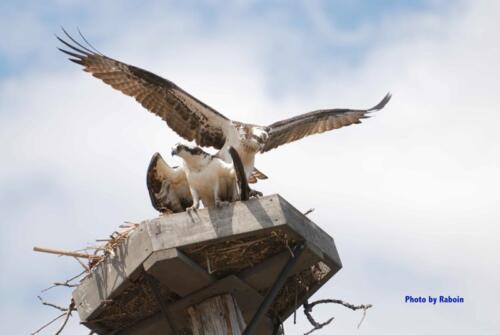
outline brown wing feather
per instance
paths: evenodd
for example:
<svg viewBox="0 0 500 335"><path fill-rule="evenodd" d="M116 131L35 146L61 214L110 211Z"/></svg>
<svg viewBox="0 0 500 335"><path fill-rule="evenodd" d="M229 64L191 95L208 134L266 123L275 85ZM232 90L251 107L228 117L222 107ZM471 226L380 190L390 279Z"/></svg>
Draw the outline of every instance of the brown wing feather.
<svg viewBox="0 0 500 335"><path fill-rule="evenodd" d="M254 167L254 168L251 174L247 179L248 183L251 184L257 183L258 180L264 180L269 178L263 173L261 171Z"/></svg>
<svg viewBox="0 0 500 335"><path fill-rule="evenodd" d="M364 110L346 109L334 109L314 111L274 123L269 126L269 137L264 147L260 152L265 152L287 143L289 143L310 135L316 134L354 124L361 123L361 119L368 118L368 113L374 111L382 109L392 97L389 92L377 105L369 109Z"/></svg>
<svg viewBox="0 0 500 335"><path fill-rule="evenodd" d="M163 159L159 153L155 153L152 158L148 167L146 181L151 203L155 209L163 213L175 213L182 212L192 205L192 198L187 180L183 168L170 167Z"/></svg>
<svg viewBox="0 0 500 335"><path fill-rule="evenodd" d="M58 49L71 56L70 60L83 66L84 70L125 94L133 97L145 108L163 119L174 131L187 140L194 141L201 146L210 146L220 149L224 144L226 139L224 129L231 125L231 121L215 110L180 88L172 82L140 68L126 64L88 49L81 45L65 32L70 40L74 42L78 47L58 37L57 38L72 51Z"/></svg>

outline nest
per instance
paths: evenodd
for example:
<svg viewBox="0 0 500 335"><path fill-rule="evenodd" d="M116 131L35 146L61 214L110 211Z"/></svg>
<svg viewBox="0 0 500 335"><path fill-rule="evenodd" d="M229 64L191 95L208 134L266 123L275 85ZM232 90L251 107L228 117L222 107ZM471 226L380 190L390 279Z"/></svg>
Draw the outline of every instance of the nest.
<svg viewBox="0 0 500 335"><path fill-rule="evenodd" d="M252 267L277 254L285 250L290 250L296 244L295 240L291 238L284 232L280 230L273 230L249 237L246 237L208 244L190 246L182 249L185 254L209 273L219 278L224 277L230 274L236 274L248 268Z"/></svg>
<svg viewBox="0 0 500 335"><path fill-rule="evenodd" d="M87 322L96 324L100 327L108 330L114 330L123 329L133 325L140 321L145 319L155 314L160 311L160 306L154 292L152 287L144 274L142 274L134 281L122 292L114 299L109 301L98 317ZM173 302L181 298L164 286L160 286L160 293L161 299L167 303Z"/></svg>
<svg viewBox="0 0 500 335"><path fill-rule="evenodd" d="M323 280L328 275L331 270L326 264L320 261L316 264L288 278L271 307L272 312L276 315L280 316L286 314L292 306L294 311L298 307L296 302L306 295L312 287ZM263 294L266 292L260 292Z"/></svg>
<svg viewBox="0 0 500 335"><path fill-rule="evenodd" d="M108 330L115 330L127 328L159 312L160 306L151 286L144 273L142 273L133 281L115 298L106 302L102 312L93 319L86 322L96 324L101 328ZM119 226L122 230L113 232L108 239L96 240L99 242L105 242L102 245L89 248L95 250L88 264L88 276L92 269L100 264L108 257L114 256L117 249L126 241L128 237L140 224L127 224ZM160 286L160 295L162 300L168 303L178 300L180 297L165 287Z"/></svg>
<svg viewBox="0 0 500 335"><path fill-rule="evenodd" d="M262 234L210 244L205 244L201 246L191 246L183 249L183 252L199 265L216 277L222 278L230 274L236 274L246 269L254 266L279 253L288 250L292 254L292 248L298 243L294 239L289 237L286 233L280 230L274 230L270 232L263 232ZM271 307L273 314L278 315L284 315L292 307L296 307L297 301L308 293L310 289L325 278L331 270L324 262L319 262L310 267L288 278ZM263 290L258 293L264 296L267 290Z"/></svg>
<svg viewBox="0 0 500 335"><path fill-rule="evenodd" d="M183 253L211 274L219 278L232 274L237 274L260 263L273 256L285 251L291 251L298 242L281 230L266 231L260 234L211 243L199 244L182 248ZM90 321L106 328L114 330L129 326L159 312L160 307L145 276L141 275L118 297L108 304L98 318ZM326 264L320 262L288 278L271 307L271 313L275 315L283 315L292 309L296 308L297 300L306 295L310 289L327 276L331 269ZM126 240L127 235L134 229L129 229L125 233L115 234L115 238L108 241L104 249L108 250L106 256ZM181 298L162 285L161 290L162 299L167 302L174 302ZM102 259L94 263L93 267L100 263ZM266 290L261 290L260 294L265 295Z"/></svg>

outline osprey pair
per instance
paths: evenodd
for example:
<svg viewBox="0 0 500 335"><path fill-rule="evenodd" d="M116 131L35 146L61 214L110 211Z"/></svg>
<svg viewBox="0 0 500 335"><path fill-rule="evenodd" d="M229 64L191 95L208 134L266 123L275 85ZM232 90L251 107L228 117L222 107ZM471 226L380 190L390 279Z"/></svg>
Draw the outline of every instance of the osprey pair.
<svg viewBox="0 0 500 335"><path fill-rule="evenodd" d="M340 108L317 110L273 123L267 126L263 126L231 120L168 80L142 69L105 56L94 48L82 37L87 46L74 39L63 29L68 40L57 37L68 49L58 49L70 56L69 60L83 66L84 70L125 94L133 97L147 110L162 118L170 128L186 140L191 141L202 147L212 147L219 150L214 156L231 164L230 146L235 149L241 160L245 174L249 181L259 174L254 171L255 155L311 135L359 123L365 118L369 118L369 113L383 108L391 98L390 92L374 107L367 109L354 109Z"/></svg>
<svg viewBox="0 0 500 335"><path fill-rule="evenodd" d="M159 153L155 153L150 162L147 173L147 186L153 207L162 213L170 214L198 209L201 201L205 207L217 207L238 200L248 200L250 196L255 196L258 192L254 191L249 188L242 163L238 154L234 148L230 147L229 150L233 163L228 163L216 156L208 153L197 147L192 147L187 145L177 144L172 150L172 154L180 157L183 161L183 166L170 167L163 159Z"/></svg>

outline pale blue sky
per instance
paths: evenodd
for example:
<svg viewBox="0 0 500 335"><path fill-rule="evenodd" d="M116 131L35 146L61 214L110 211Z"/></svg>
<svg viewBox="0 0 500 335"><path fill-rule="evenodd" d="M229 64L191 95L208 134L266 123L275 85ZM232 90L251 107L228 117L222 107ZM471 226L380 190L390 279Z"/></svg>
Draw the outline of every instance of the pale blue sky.
<svg viewBox="0 0 500 335"><path fill-rule="evenodd" d="M339 297L355 303L374 303L360 331L355 329L361 314L336 308L317 310L321 317L337 316L335 326L317 333L414 334L497 334L500 327L495 299L500 299L498 258L499 248L498 168L500 164L499 106L500 51L497 40L500 5L485 1L234 1L142 1L62 1L2 2L0 6L0 124L0 218L3 232L1 236L0 319L4 333L28 334L56 314L38 303L35 296L51 282L67 278L80 269L74 260L32 253L33 245L70 249L82 248L109 234L124 221L138 221L156 216L149 203L144 181L147 162L156 150L169 158L170 147L180 138L133 101L87 75L56 50L60 25L75 33L78 26L98 49L110 56L150 70L173 81L232 119L264 124L297 114L325 107L371 107L389 90L394 94L389 106L365 123L307 139L257 157L257 166L271 178L256 187L266 194L279 193L301 210L317 208L310 218L334 237L345 267L318 293L318 297ZM459 306L412 306L402 302L407 294L462 295L467 303ZM301 314L297 326L287 322L287 334L303 334L309 327ZM48 293L47 298L64 305L71 292L61 289ZM67 334L87 334L74 317Z"/></svg>
<svg viewBox="0 0 500 335"><path fill-rule="evenodd" d="M308 6L306 1L239 1L228 3L224 1L109 1L90 4L86 1L53 1L49 2L29 1L3 1L0 5L1 17L12 26L5 33L7 38L1 41L0 72L2 76L15 74L30 67L60 67L59 60L54 57L54 41L46 34L58 33L60 25L70 28L80 27L94 42L104 48L106 40L118 35L123 26L138 29L143 21L158 19L150 24L159 28L169 27L169 36L156 36L167 44L172 39L193 35L209 39L227 35L235 35L244 43L245 37L270 31L285 31L293 33L289 40L276 39L262 43L272 42L258 60L269 67L280 61L292 62L297 68L293 71L305 70L317 62L352 62L363 57L365 51L375 42L390 38L394 32L386 31L379 35L375 29L366 33L361 40L345 41L326 36L325 25L347 34L356 32L364 27L372 27L382 20L397 16L401 13L416 13L430 11L446 13L454 2L428 1L406 1L310 1ZM188 19L169 22L172 10ZM314 7L318 13L312 14L307 10ZM318 22L316 14L321 16L325 22ZM293 41L306 42L299 47ZM151 7L155 8L155 12L151 14ZM275 48L277 42L281 48Z"/></svg>

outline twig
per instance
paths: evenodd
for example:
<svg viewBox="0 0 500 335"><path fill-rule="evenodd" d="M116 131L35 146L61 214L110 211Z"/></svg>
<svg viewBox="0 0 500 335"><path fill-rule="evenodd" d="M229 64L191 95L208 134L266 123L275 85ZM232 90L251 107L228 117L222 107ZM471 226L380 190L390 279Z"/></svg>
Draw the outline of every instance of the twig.
<svg viewBox="0 0 500 335"><path fill-rule="evenodd" d="M92 251L98 250L102 249L102 247L94 245L90 245L82 249L76 250L74 251L76 252L80 252L84 251L86 252L91 250ZM94 255L95 257L95 252Z"/></svg>
<svg viewBox="0 0 500 335"><path fill-rule="evenodd" d="M53 285L41 291L42 293L47 291L55 287L60 286L70 287L70 288L79 286L76 284L70 284L70 282L78 278L87 272L85 270L80 273L69 279L63 282L54 282Z"/></svg>
<svg viewBox="0 0 500 335"><path fill-rule="evenodd" d="M216 272L211 269L211 267L210 260L208 256L208 253L206 256L207 271L210 275L211 274L214 272Z"/></svg>
<svg viewBox="0 0 500 335"><path fill-rule="evenodd" d="M312 308L316 305L320 304L329 303L333 303L343 305L343 306L352 310L355 311L359 309L365 309L365 310L370 308L374 306L370 304L355 305L348 302L344 302L343 300L337 299L322 299L324 300L319 300L309 304L308 305Z"/></svg>
<svg viewBox="0 0 500 335"><path fill-rule="evenodd" d="M41 296L37 296L37 297L43 305L47 306L52 307L59 310L59 311L66 312L68 311L68 308L61 307L57 305L50 303L47 302L42 299Z"/></svg>
<svg viewBox="0 0 500 335"><path fill-rule="evenodd" d="M68 308L68 310L66 313L66 317L63 323L59 329L55 334L55 335L59 335L65 327L68 321L70 316L72 315L72 311L75 310L75 305L74 300L72 300Z"/></svg>
<svg viewBox="0 0 500 335"><path fill-rule="evenodd" d="M64 282L54 282L52 286L48 288L43 290L42 292L44 292L48 290L49 289L60 286L64 286L70 288L78 287L80 285L76 284L71 284L66 281ZM84 273L88 272L86 270L82 272Z"/></svg>
<svg viewBox="0 0 500 335"><path fill-rule="evenodd" d="M313 208L308 209L306 212L305 212L302 214L306 216L311 213L316 209Z"/></svg>
<svg viewBox="0 0 500 335"><path fill-rule="evenodd" d="M313 317L311 313L314 307L319 304L332 303L339 304L354 311L361 309L363 309L363 316L358 324L357 328L359 328L364 320L366 315L366 310L374 306L370 304L354 305L339 299L322 299L324 300L319 300L309 304L307 301L303 304L304 309L304 313L309 321L313 327L310 331L303 335L308 335L317 330L320 329L329 324L335 319L333 317L322 323L317 322Z"/></svg>
<svg viewBox="0 0 500 335"><path fill-rule="evenodd" d="M91 273L90 272L89 266L88 268L79 258L75 257L74 257L78 262L85 270L87 273Z"/></svg>
<svg viewBox="0 0 500 335"><path fill-rule="evenodd" d="M363 313L362 317L359 322L357 326L357 329L359 329L364 320L366 316L366 312L368 308L372 307L372 305L369 305L369 307L363 309Z"/></svg>
<svg viewBox="0 0 500 335"><path fill-rule="evenodd" d="M125 224L120 226L120 228L126 228L122 232L115 231L111 234L109 239L103 239L97 241L107 242L102 246L96 246L87 248L83 250L95 249L94 254L83 253L79 251L68 251L64 250L38 247L33 248L34 251L55 254L61 256L67 256L74 257L85 270L64 282L56 282L51 286L41 291L44 292L56 286L76 287L78 285L70 283L85 274L90 272L90 270L104 260L107 255L114 254L113 250L119 247L121 243L126 240L130 232L131 232L140 224L126 222ZM58 335L62 333L68 322L74 310L76 310L74 300L71 300L70 305L66 308L50 303L44 301L39 295L38 298L43 305L51 307L63 312L64 312L32 333L31 335L35 335L39 333L44 329L59 319L64 317L64 320L59 329L54 335ZM81 259L82 258L87 259L89 263L88 267ZM104 300L103 303L109 303L113 300ZM95 333L91 332L90 335Z"/></svg>
<svg viewBox="0 0 500 335"><path fill-rule="evenodd" d="M304 335L308 335L317 330L320 329L329 324L334 320L334 317L332 317L325 322L321 323L319 323L313 318L311 314L312 310L312 306L307 303L307 300L304 304L304 313L306 316L308 320L314 328L311 329L311 330L304 334Z"/></svg>
<svg viewBox="0 0 500 335"><path fill-rule="evenodd" d="M31 333L31 335L35 335L37 334L44 329L59 319L67 314L67 312L65 312L53 319L47 323L45 324L37 330L35 332Z"/></svg>
<svg viewBox="0 0 500 335"><path fill-rule="evenodd" d="M70 304L69 304L68 308L63 308L56 305L44 302L41 297L38 297L42 304L64 311L64 313L63 313L47 323L31 334L31 335L35 335L56 321L64 316L65 316L65 318L61 326L57 332L56 331L55 335L59 335L65 327L72 313L75 309L75 304L73 299L72 299Z"/></svg>

